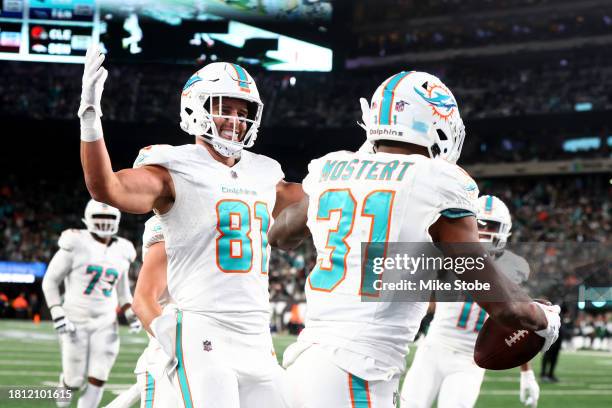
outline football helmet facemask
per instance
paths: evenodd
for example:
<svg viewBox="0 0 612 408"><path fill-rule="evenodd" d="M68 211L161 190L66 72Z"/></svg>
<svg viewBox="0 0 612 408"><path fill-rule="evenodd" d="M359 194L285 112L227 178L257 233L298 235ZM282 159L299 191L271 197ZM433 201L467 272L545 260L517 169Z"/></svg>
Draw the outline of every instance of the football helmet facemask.
<svg viewBox="0 0 612 408"><path fill-rule="evenodd" d="M455 164L460 155L465 136L465 128L455 98L449 89L436 77L425 72L403 71L386 79L377 89L371 99L370 105L362 103L363 126L367 133L367 140L373 144L379 140L389 140L415 144L426 147L431 158L442 158Z"/></svg>
<svg viewBox="0 0 612 408"><path fill-rule="evenodd" d="M491 243L491 250L496 251L501 251L505 246L508 238L511 234L512 223L509 211L506 205L500 199L495 196L489 195L479 197L477 218L480 242L486 242Z"/></svg>
<svg viewBox="0 0 612 408"><path fill-rule="evenodd" d="M103 203L91 199L86 206L84 217L82 220L86 226L88 231L91 233L101 237L109 237L114 236L118 232L121 215L120 211L118 209Z"/></svg>
<svg viewBox="0 0 612 408"><path fill-rule="evenodd" d="M192 75L184 86L181 96L180 126L184 131L201 139L212 145L217 152L226 157L238 157L242 149L252 147L256 139L261 120L263 107L255 82L245 69L236 64L219 62L209 64ZM232 116L223 114L223 98L234 98L246 101L248 113L245 118L236 118ZM233 135L231 139L222 138L214 122L215 117L233 121ZM240 132L240 123L246 123L246 131Z"/></svg>

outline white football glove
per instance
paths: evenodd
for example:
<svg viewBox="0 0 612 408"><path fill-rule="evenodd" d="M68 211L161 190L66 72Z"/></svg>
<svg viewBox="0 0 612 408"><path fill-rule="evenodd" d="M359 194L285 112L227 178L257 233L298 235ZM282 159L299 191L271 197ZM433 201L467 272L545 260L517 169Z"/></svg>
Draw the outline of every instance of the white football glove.
<svg viewBox="0 0 612 408"><path fill-rule="evenodd" d="M135 334L139 333L142 329L142 325L138 318L132 310L131 307L124 312L124 314L129 325L129 333L131 334Z"/></svg>
<svg viewBox="0 0 612 408"><path fill-rule="evenodd" d="M374 146L371 142L367 140L367 134L369 126L370 114L370 109L368 101L364 98L360 98L360 102L362 113L362 122L357 122L358 125L363 128L366 132L366 140L361 146L358 150L358 152L374 153Z"/></svg>
<svg viewBox="0 0 612 408"><path fill-rule="evenodd" d="M101 53L98 45L92 42L86 53L86 58L82 80L82 89L80 106L78 111L78 115L81 121L81 140L88 142L96 141L102 137L102 131L100 117L102 116L101 103L101 99L105 81L108 75L108 71L102 66L105 56Z"/></svg>
<svg viewBox="0 0 612 408"><path fill-rule="evenodd" d="M540 393L540 388L536 380L533 370L528 370L526 371L521 371L520 376L520 402L529 407L535 408L537 405Z"/></svg>
<svg viewBox="0 0 612 408"><path fill-rule="evenodd" d="M72 322L66 317L65 312L62 306L56 305L50 309L51 316L53 320L53 325L58 334L62 335L67 333L72 335L76 330L76 328Z"/></svg>
<svg viewBox="0 0 612 408"><path fill-rule="evenodd" d="M543 352L547 351L550 347L557 339L559 335L559 331L561 323L560 318L560 314L561 308L557 305L547 305L537 302L533 302L533 304L537 305L545 314L548 324L546 328L535 332L538 335L545 338L545 342L542 349Z"/></svg>
<svg viewBox="0 0 612 408"><path fill-rule="evenodd" d="M367 131L369 127L370 115L370 107L368 101L364 98L360 98L359 100L361 108L362 114L362 122L357 122L360 127Z"/></svg>
<svg viewBox="0 0 612 408"><path fill-rule="evenodd" d="M160 345L165 358L164 365L164 370L169 377L174 370L175 370L178 364L175 351L176 339L177 320L176 316L173 312L172 314L162 314L153 319L150 324L150 328L155 338Z"/></svg>

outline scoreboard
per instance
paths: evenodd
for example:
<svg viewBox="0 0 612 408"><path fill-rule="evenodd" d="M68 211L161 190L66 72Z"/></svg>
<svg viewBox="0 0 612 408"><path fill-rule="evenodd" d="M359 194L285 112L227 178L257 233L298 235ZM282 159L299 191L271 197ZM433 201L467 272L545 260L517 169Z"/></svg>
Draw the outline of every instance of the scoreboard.
<svg viewBox="0 0 612 408"><path fill-rule="evenodd" d="M87 48L92 41L100 44L102 50L116 62L200 64L223 59L249 65L256 65L268 70L291 71L331 71L333 55L326 34L326 26L330 23L331 3L326 0L198 0L0 0L0 60L72 63L83 63Z"/></svg>
<svg viewBox="0 0 612 408"><path fill-rule="evenodd" d="M82 62L87 48L91 40L99 35L97 31L99 17L94 0L0 0L0 59L11 60L61 62Z"/></svg>

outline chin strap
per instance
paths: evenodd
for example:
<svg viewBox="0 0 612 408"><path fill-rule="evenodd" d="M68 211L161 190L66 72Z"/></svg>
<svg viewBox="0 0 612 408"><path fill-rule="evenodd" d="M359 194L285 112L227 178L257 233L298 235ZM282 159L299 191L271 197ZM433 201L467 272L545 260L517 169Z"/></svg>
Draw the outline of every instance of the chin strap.
<svg viewBox="0 0 612 408"><path fill-rule="evenodd" d="M205 142L212 146L215 151L224 157L231 158L240 158L241 154L243 148L241 147L232 148L213 138L209 136L196 136Z"/></svg>
<svg viewBox="0 0 612 408"><path fill-rule="evenodd" d="M225 157L232 158L236 158L240 157L242 149L242 148L239 149L234 151L234 150L228 147L221 143L215 141L211 141L210 143L215 150L216 151L220 154Z"/></svg>

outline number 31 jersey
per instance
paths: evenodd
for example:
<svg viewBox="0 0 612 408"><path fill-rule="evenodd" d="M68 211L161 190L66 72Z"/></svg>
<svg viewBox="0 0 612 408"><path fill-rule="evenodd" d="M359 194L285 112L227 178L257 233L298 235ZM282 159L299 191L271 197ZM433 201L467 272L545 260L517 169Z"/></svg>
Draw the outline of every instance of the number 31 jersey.
<svg viewBox="0 0 612 408"><path fill-rule="evenodd" d="M64 231L61 235L58 242L59 247L71 254L72 263L71 270L64 280L65 290L63 306L69 319L78 323L104 316L114 320L116 316L116 309L118 302L118 291L120 300L124 303L131 303L128 275L129 268L136 256L136 252L132 243L125 239L118 237L113 237L109 246L96 240L87 230L70 229Z"/></svg>
<svg viewBox="0 0 612 408"><path fill-rule="evenodd" d="M180 309L207 315L221 325L245 333L258 333L269 332L269 310L268 269L269 249L267 235L276 198L276 186L284 177L279 164L272 159L246 151L242 152L240 161L231 168L214 160L204 146L193 144L180 146L159 145L143 149L133 166L155 165L166 168L172 177L175 191L175 201L167 213L158 215L163 228L168 264L167 277L169 293Z"/></svg>
<svg viewBox="0 0 612 408"><path fill-rule="evenodd" d="M452 217L470 216L475 213L478 190L473 180L461 168L442 160L433 160L421 155L376 154L343 152L334 152L311 162L303 187L309 198L308 223L317 251L317 262L306 282L307 309L306 326L299 340L336 347L360 355L374 358L377 366L388 376L400 373L404 368L408 344L416 334L427 307L425 302L403 302L363 301L362 296L376 297L380 294L373 290L372 277L363 276L361 264L361 244L368 242L432 242L428 230L441 214ZM376 375L365 371L350 362L339 358L335 363L356 375L369 380L377 379Z"/></svg>

